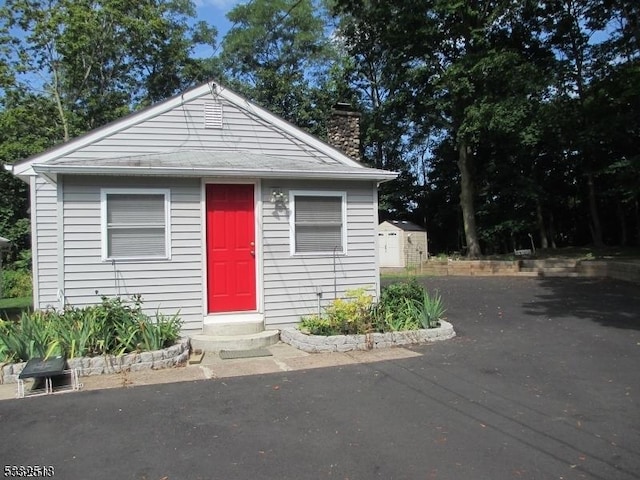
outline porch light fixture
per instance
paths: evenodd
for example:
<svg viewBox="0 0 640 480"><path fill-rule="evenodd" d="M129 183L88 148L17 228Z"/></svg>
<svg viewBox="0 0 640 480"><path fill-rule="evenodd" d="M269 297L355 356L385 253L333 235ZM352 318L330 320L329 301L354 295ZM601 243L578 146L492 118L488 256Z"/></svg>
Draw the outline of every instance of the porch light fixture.
<svg viewBox="0 0 640 480"><path fill-rule="evenodd" d="M280 187L277 187L272 189L271 194L271 202L277 205L279 205L286 206L286 205L288 201L288 196L284 193Z"/></svg>

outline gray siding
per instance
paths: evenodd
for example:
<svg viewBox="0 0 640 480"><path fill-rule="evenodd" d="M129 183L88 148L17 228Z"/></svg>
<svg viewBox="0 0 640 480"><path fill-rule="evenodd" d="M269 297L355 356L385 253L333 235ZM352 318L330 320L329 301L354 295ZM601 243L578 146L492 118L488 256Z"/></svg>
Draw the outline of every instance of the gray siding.
<svg viewBox="0 0 640 480"><path fill-rule="evenodd" d="M35 206L32 204L32 221L36 225L35 236L32 240L32 245L37 262L34 261L34 276L37 276L37 294L38 304L33 306L42 309L58 307L58 235L57 188L37 176L33 189L35 185Z"/></svg>
<svg viewBox="0 0 640 480"><path fill-rule="evenodd" d="M56 188L37 180L36 207L38 264L40 307L57 304L58 287L63 289L67 303L79 306L100 302L100 296L141 294L150 313L161 307L164 313L171 314L179 310L185 322L184 331L201 331L204 313L202 201L201 179L157 177L104 177L66 176L60 178L64 211L56 212ZM375 293L378 286L376 259L376 190L374 182L262 181L262 211L258 213L262 236L261 278L258 283L266 324L271 327L299 322L301 315L313 313L317 310L317 290L322 291L322 306L326 306L333 298L343 296L346 290L364 287ZM195 149L226 151L238 150L297 159L319 159L329 164L339 165L338 161L292 137L262 120L249 111L223 100L223 125L222 129L204 128L204 104L213 100L210 95L204 95L171 110L122 129L66 155L67 159L113 158L143 154ZM169 188L171 192L171 261L131 261L103 262L101 256L100 188L123 187ZM348 254L335 256L291 256L289 244L289 220L287 212L276 211L270 201L271 189L275 186L290 190L338 190L347 192ZM58 251L58 242L64 246L64 251ZM61 232L56 227L59 219Z"/></svg>
<svg viewBox="0 0 640 480"><path fill-rule="evenodd" d="M204 104L212 100L208 95L193 100L188 103L112 135L67 155L69 159L107 158L192 149L205 149L215 151L226 151L237 150L296 158L321 158L332 164L338 163L325 155L310 148L283 132L269 125L254 115L227 102L223 103L223 129L204 128Z"/></svg>
<svg viewBox="0 0 640 480"><path fill-rule="evenodd" d="M375 186L368 182L273 182L263 181L262 197L263 203L262 229L263 243L263 277L265 321L268 327L300 322L300 316L316 313L318 304L317 290L322 291L321 307L327 306L335 297L343 297L346 290L365 288L375 295L378 279L375 261L376 257L377 213L374 209L375 203ZM290 256L290 232L288 211L278 209L269 201L272 187L279 187L286 192L290 190L322 190L343 191L347 192L347 254L334 256Z"/></svg>
<svg viewBox="0 0 640 480"><path fill-rule="evenodd" d="M201 188L199 179L166 179L78 177L64 178L64 268L65 274L64 291L67 302L76 306L98 303L102 295L128 297L135 294L142 294L146 311L153 314L159 307L165 315L179 312L185 323L183 329L187 331L200 331L203 317L202 306L203 300L201 222ZM171 197L171 261L127 261L105 262L101 260L100 188L169 188Z"/></svg>

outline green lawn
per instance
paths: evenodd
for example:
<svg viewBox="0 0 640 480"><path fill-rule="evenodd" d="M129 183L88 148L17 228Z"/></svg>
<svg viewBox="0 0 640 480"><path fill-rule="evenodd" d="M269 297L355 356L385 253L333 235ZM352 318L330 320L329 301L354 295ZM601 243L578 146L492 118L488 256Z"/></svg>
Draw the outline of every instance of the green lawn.
<svg viewBox="0 0 640 480"><path fill-rule="evenodd" d="M8 318L10 319L19 317L21 312L23 311L32 309L32 297L7 298L0 299L0 319L4 319Z"/></svg>

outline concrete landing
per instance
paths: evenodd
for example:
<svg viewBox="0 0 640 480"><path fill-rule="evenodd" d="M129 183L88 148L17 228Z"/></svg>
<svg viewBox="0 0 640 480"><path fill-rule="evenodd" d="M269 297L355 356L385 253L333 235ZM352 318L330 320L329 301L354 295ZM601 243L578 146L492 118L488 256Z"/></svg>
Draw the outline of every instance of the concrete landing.
<svg viewBox="0 0 640 480"><path fill-rule="evenodd" d="M192 350L201 350L207 352L218 352L222 350L248 350L275 344L279 341L279 330L265 330L260 332L235 335L217 335L197 334L191 336L191 342Z"/></svg>
<svg viewBox="0 0 640 480"><path fill-rule="evenodd" d="M310 354L299 350L289 345L280 342L266 347L273 355L268 357L222 360L217 353L206 352L199 364L178 367L160 370L150 370L83 377L80 380L83 386L80 392L62 393L53 395L77 395L87 391L116 388L129 388L137 386L216 379L320 368L393 360L420 356L421 354L402 348L392 348L380 350L324 353ZM0 385L0 400L16 398L16 384ZM21 401L27 402L31 399L27 398Z"/></svg>

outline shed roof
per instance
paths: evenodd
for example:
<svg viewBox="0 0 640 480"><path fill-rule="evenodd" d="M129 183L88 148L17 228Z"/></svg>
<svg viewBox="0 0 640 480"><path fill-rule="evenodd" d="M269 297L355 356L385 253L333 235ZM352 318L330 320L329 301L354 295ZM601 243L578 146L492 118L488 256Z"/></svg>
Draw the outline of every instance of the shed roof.
<svg viewBox="0 0 640 480"><path fill-rule="evenodd" d="M426 231L426 229L412 222L403 220L390 220L382 223L388 223L399 228L404 231Z"/></svg>
<svg viewBox="0 0 640 480"><path fill-rule="evenodd" d="M10 241L7 239L3 237L0 237L0 248L7 246L10 244Z"/></svg>

